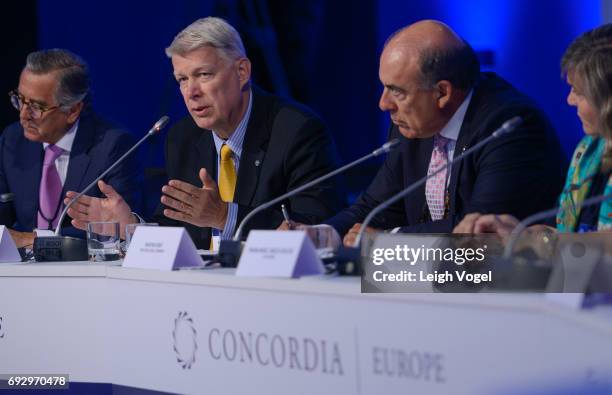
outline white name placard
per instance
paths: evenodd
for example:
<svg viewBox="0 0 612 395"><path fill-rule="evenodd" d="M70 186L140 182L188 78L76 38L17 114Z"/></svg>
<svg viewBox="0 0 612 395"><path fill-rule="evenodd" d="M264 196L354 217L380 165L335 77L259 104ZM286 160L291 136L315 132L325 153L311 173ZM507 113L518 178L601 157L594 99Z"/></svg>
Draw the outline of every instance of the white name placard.
<svg viewBox="0 0 612 395"><path fill-rule="evenodd" d="M8 230L5 225L0 225L0 263L21 263L21 257L13 240Z"/></svg>
<svg viewBox="0 0 612 395"><path fill-rule="evenodd" d="M249 234L235 275L243 276L299 277L305 275L324 274L324 268L310 239L304 231L289 231L253 230Z"/></svg>
<svg viewBox="0 0 612 395"><path fill-rule="evenodd" d="M202 261L199 256L193 242L185 228L181 227L154 227L140 226L136 228L125 258L123 262L123 267L151 269L169 271L181 267L190 267L202 265Z"/></svg>

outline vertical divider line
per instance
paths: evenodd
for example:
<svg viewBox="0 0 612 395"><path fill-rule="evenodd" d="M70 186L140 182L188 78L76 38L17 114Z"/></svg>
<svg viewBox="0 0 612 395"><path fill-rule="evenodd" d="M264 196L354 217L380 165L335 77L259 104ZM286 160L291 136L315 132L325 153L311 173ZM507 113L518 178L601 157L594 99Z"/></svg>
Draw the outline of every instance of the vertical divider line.
<svg viewBox="0 0 612 395"><path fill-rule="evenodd" d="M355 375L356 373L357 390L356 394L361 394L361 374L360 365L359 344L359 340L358 329L356 326L354 331L355 347L355 358L356 368Z"/></svg>

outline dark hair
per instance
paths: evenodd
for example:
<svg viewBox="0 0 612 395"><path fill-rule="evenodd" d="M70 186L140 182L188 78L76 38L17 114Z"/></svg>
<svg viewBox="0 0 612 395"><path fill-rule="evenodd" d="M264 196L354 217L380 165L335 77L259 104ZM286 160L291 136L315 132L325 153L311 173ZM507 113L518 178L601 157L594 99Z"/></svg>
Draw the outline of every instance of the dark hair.
<svg viewBox="0 0 612 395"><path fill-rule="evenodd" d="M586 32L574 40L566 50L561 61L562 76L571 73L576 76L586 99L597 109L600 119L601 128L599 132L605 141L605 148L602 160L602 170L612 169L612 24L606 24Z"/></svg>
<svg viewBox="0 0 612 395"><path fill-rule="evenodd" d="M25 68L35 74L45 74L53 72L58 72L58 85L55 94L55 98L58 104L63 107L69 107L86 99L90 90L90 81L87 64L77 55L65 49L49 49L31 53L27 56Z"/></svg>
<svg viewBox="0 0 612 395"><path fill-rule="evenodd" d="M464 90L470 89L476 82L480 73L480 64L475 52L469 44L463 40L463 45L446 48L429 48L421 51L419 60L421 73L423 78L423 84L427 87L431 87L440 80L448 80L455 87Z"/></svg>

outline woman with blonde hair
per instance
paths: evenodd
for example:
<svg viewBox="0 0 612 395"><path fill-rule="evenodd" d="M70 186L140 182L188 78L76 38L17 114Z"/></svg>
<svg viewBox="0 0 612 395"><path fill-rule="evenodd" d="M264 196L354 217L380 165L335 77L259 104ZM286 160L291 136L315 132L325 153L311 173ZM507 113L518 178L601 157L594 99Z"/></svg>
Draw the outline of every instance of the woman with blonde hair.
<svg viewBox="0 0 612 395"><path fill-rule="evenodd" d="M560 232L612 231L612 201L608 200L596 205L580 208L581 203L590 197L612 194L612 24L606 24L583 34L571 43L563 56L561 63L562 72L571 88L567 101L570 106L576 107L585 135L575 149L567 176L565 186L559 198L559 209L556 219L555 229ZM454 228L454 233L497 233L503 236L508 236L520 221L509 215L483 215L479 213L470 213ZM536 225L532 230L542 230L543 225Z"/></svg>

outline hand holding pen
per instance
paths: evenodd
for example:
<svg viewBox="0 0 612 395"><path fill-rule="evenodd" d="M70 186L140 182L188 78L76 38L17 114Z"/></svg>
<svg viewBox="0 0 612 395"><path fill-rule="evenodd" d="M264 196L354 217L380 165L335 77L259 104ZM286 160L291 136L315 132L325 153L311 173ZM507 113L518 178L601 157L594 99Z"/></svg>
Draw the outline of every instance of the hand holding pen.
<svg viewBox="0 0 612 395"><path fill-rule="evenodd" d="M294 222L290 219L288 211L285 205L283 203L281 206L282 213L286 224L286 228L287 230L291 230L295 229ZM281 225L279 228L284 228L282 223Z"/></svg>

